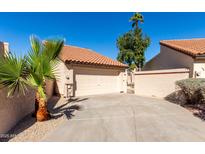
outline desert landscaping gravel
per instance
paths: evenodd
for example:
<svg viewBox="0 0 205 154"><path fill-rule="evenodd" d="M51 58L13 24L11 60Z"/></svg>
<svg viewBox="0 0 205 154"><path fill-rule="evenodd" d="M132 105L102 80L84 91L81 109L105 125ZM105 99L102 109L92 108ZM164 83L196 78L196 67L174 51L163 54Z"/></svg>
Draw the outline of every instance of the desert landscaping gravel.
<svg viewBox="0 0 205 154"><path fill-rule="evenodd" d="M27 116L18 123L9 133L10 134L15 135L15 137L14 137L7 141L12 142L24 142L33 141L31 142L39 141L48 133L54 130L63 122L69 120L68 113L70 111L69 106L73 103L68 103L70 102L65 99L61 98L60 100L58 97L54 97L50 100L49 105L49 107L48 108L52 115L52 119L42 122L36 122L36 119L31 116L31 114ZM66 113L67 111L67 115Z"/></svg>

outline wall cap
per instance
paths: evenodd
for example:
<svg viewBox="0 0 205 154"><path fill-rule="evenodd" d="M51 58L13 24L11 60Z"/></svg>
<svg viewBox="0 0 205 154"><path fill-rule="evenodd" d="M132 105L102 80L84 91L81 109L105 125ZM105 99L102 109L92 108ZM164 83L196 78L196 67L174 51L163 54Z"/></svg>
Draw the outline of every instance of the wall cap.
<svg viewBox="0 0 205 154"><path fill-rule="evenodd" d="M135 72L135 75L139 75L154 74L173 74L177 73L175 74L180 73L188 73L191 71L189 69L185 68L181 68L177 69L167 69L157 70L143 71Z"/></svg>

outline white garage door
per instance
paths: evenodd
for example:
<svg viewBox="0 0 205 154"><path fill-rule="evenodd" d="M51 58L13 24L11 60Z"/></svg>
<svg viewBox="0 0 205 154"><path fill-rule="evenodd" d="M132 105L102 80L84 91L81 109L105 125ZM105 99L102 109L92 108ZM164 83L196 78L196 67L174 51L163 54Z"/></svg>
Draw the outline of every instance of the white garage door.
<svg viewBox="0 0 205 154"><path fill-rule="evenodd" d="M105 69L83 68L81 69L75 69L74 71L75 77L74 81L76 86L75 87L75 96L82 96L89 95L104 94L109 93L120 92L120 82L119 73L121 73L117 70Z"/></svg>

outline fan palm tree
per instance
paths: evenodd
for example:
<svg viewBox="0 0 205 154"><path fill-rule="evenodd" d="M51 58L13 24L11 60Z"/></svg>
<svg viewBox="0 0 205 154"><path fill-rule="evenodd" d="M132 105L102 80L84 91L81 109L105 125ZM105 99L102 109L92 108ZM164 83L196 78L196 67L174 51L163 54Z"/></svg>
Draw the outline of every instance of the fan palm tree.
<svg viewBox="0 0 205 154"><path fill-rule="evenodd" d="M24 94L28 87L33 87L36 91L35 107L35 112L37 120L40 121L48 120L50 116L49 112L47 110L47 99L45 91L46 81L48 79L55 79L56 66L58 61L58 56L65 42L61 39L47 40L44 42L42 42L34 36L30 36L31 49L26 57L22 58L11 54L6 57L0 59L0 65L2 66L0 69L0 86L8 88L8 96L13 95L16 93L22 93Z"/></svg>
<svg viewBox="0 0 205 154"><path fill-rule="evenodd" d="M139 13L135 13L130 19L131 22L133 22L132 27L134 27L138 28L138 22L143 23L144 21L143 16Z"/></svg>

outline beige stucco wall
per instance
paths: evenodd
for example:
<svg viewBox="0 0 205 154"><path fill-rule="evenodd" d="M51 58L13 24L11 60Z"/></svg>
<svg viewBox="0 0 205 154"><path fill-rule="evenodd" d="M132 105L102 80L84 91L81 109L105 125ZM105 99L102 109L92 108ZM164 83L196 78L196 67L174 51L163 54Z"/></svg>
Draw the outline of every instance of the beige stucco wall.
<svg viewBox="0 0 205 154"><path fill-rule="evenodd" d="M45 89L48 101L53 95L54 93L54 80L46 80L46 84Z"/></svg>
<svg viewBox="0 0 205 154"><path fill-rule="evenodd" d="M0 130L0 134L6 133L8 131L20 120L25 116L33 111L34 111L34 107L35 93L33 90L29 90L24 97L24 95L18 96L16 95L10 98L7 97L7 90L5 89L1 89L0 92Z"/></svg>
<svg viewBox="0 0 205 154"><path fill-rule="evenodd" d="M120 92L127 93L127 71L125 69L121 69L123 70L120 70L120 73L118 79L118 84L120 85L120 89L118 91Z"/></svg>
<svg viewBox="0 0 205 154"><path fill-rule="evenodd" d="M199 60L195 60L193 64L193 77L198 78L205 78L205 60L201 60L203 59Z"/></svg>
<svg viewBox="0 0 205 154"><path fill-rule="evenodd" d="M143 69L144 70L151 70L168 69L185 68L191 69L190 70L190 77L192 77L193 73L193 65L194 59L192 57L182 53L175 50L162 45L160 47L160 53L152 59L146 63Z"/></svg>
<svg viewBox="0 0 205 154"><path fill-rule="evenodd" d="M56 82L55 89L55 93L57 93L63 96L65 92L66 74L67 75L69 75L68 70L63 61L59 61L59 62L56 68Z"/></svg>
<svg viewBox="0 0 205 154"><path fill-rule="evenodd" d="M189 71L186 69L171 69L169 70L165 70L147 71L143 71L135 73L135 94L138 95L146 96L151 97L156 97L163 98L170 94L174 92L176 88L175 82L179 80L189 78Z"/></svg>
<svg viewBox="0 0 205 154"><path fill-rule="evenodd" d="M127 89L126 86L127 77L126 74L125 69L113 68L104 68L95 66L77 65L66 65L62 63L60 63L58 68L60 75L61 73L60 78L57 82L57 86L56 87L57 93L60 93L60 95L66 97L71 95L72 96L76 96L91 95L107 93L124 91L125 93ZM68 90L67 91L68 88L72 88Z"/></svg>

